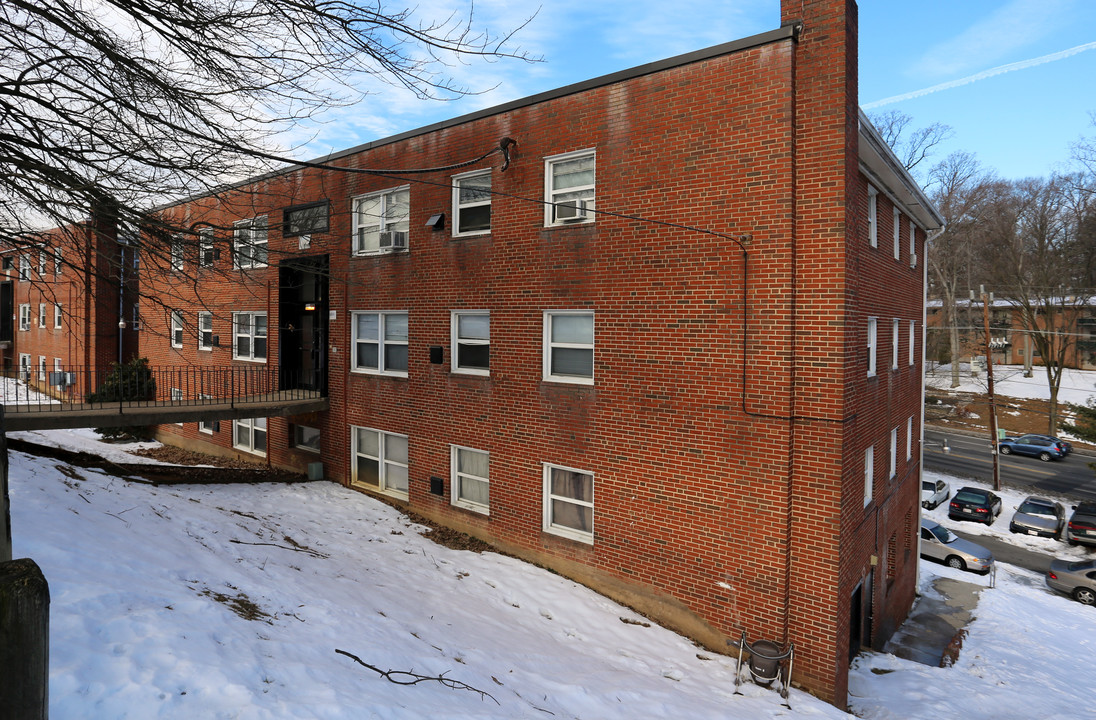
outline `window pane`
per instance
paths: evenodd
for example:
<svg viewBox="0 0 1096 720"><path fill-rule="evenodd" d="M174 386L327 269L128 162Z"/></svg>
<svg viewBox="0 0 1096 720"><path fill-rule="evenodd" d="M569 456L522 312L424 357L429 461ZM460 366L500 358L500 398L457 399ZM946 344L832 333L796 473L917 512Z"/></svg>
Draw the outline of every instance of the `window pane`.
<svg viewBox="0 0 1096 720"><path fill-rule="evenodd" d="M551 341L557 343L593 344L593 316L585 314L551 316Z"/></svg>
<svg viewBox="0 0 1096 720"><path fill-rule="evenodd" d="M238 421L235 425L236 435L234 443L240 446L249 446L249 440L250 428L242 421Z"/></svg>
<svg viewBox="0 0 1096 720"><path fill-rule="evenodd" d="M257 315L254 317L255 333L256 336L267 336L267 319L266 315Z"/></svg>
<svg viewBox="0 0 1096 720"><path fill-rule="evenodd" d="M385 484L387 489L390 489L403 492L407 492L408 488L408 469L402 466L386 464Z"/></svg>
<svg viewBox="0 0 1096 720"><path fill-rule="evenodd" d="M257 452L266 453L266 438L267 432L263 429L254 429L254 440L253 449Z"/></svg>
<svg viewBox="0 0 1096 720"><path fill-rule="evenodd" d="M555 348L552 350L550 371L552 375L558 375L582 377L593 377L593 351L586 349Z"/></svg>
<svg viewBox="0 0 1096 720"><path fill-rule="evenodd" d="M372 458L364 458L359 456L357 459L357 468L356 481L360 483L364 483L372 486L379 487L379 461Z"/></svg>
<svg viewBox="0 0 1096 720"><path fill-rule="evenodd" d="M357 350L356 367L361 368L378 368L378 346L374 343L357 343Z"/></svg>
<svg viewBox="0 0 1096 720"><path fill-rule="evenodd" d="M489 340L490 315L459 315L457 320L458 324L458 337L462 339L470 339Z"/></svg>
<svg viewBox="0 0 1096 720"><path fill-rule="evenodd" d="M364 340L375 340L379 339L379 317L375 314L360 314L356 316L357 320L357 333L356 338Z"/></svg>
<svg viewBox="0 0 1096 720"><path fill-rule="evenodd" d="M381 198L380 195L362 199L358 201L358 225L360 229L375 228L379 227L381 207Z"/></svg>
<svg viewBox="0 0 1096 720"><path fill-rule="evenodd" d="M552 500L552 523L571 528L575 530L588 533L592 532L593 509L558 500Z"/></svg>
<svg viewBox="0 0 1096 720"><path fill-rule="evenodd" d="M556 468L553 468L551 478L551 494L591 503L593 502L593 489L592 476L584 473Z"/></svg>
<svg viewBox="0 0 1096 720"><path fill-rule="evenodd" d="M250 357L250 338L245 336L237 337L236 350L237 357Z"/></svg>
<svg viewBox="0 0 1096 720"><path fill-rule="evenodd" d="M478 202L489 201L491 196L489 191L491 187L491 176L486 174L470 177L459 180L459 203L464 204Z"/></svg>
<svg viewBox="0 0 1096 720"><path fill-rule="evenodd" d="M462 208L459 213L459 223L458 232L472 232L482 230L489 230L491 227L491 205L482 205L468 208Z"/></svg>
<svg viewBox="0 0 1096 720"><path fill-rule="evenodd" d="M458 472L475 475L479 477L488 477L489 467L489 455L485 452L463 449L458 449Z"/></svg>
<svg viewBox="0 0 1096 720"><path fill-rule="evenodd" d="M458 345L458 367L467 368L489 369L489 359L490 349L488 345L464 345Z"/></svg>
<svg viewBox="0 0 1096 720"><path fill-rule="evenodd" d="M588 155L581 157L553 163L553 190L560 190L580 186L594 185L594 156Z"/></svg>
<svg viewBox="0 0 1096 720"><path fill-rule="evenodd" d="M385 369L396 371L408 371L408 347L405 345L385 345Z"/></svg>
<svg viewBox="0 0 1096 720"><path fill-rule="evenodd" d="M385 459L403 463L408 463L408 438L394 435L385 435Z"/></svg>
<svg viewBox="0 0 1096 720"><path fill-rule="evenodd" d="M386 228L390 229L407 231L409 208L409 188L389 194L386 199L387 201L385 211Z"/></svg>
<svg viewBox="0 0 1096 720"><path fill-rule="evenodd" d="M385 341L407 341L408 337L408 316L405 314L390 314L385 316Z"/></svg>
<svg viewBox="0 0 1096 720"><path fill-rule="evenodd" d="M378 433L370 430L357 429L357 453L374 457L379 457L379 444Z"/></svg>
<svg viewBox="0 0 1096 720"><path fill-rule="evenodd" d="M257 337L254 341L254 357L258 359L265 359L267 354L267 339L264 337Z"/></svg>
<svg viewBox="0 0 1096 720"><path fill-rule="evenodd" d="M482 505L489 505L489 483L464 476L459 478L458 499Z"/></svg>

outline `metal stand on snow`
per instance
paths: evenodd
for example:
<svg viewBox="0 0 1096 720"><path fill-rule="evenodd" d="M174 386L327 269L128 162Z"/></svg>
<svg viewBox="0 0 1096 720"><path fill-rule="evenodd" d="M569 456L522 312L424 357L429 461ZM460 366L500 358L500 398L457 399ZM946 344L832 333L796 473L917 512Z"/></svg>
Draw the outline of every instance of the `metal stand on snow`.
<svg viewBox="0 0 1096 720"><path fill-rule="evenodd" d="M742 694L738 689L741 682L741 670L744 664L749 670L750 675L755 683L768 688L775 680L780 679L780 694L784 701L783 705L791 710L788 698L794 659L794 643L789 643L787 651L782 651L776 643L766 640L759 640L751 645L747 642L745 632L743 632L739 644L739 653L736 666L735 683L735 694ZM743 652L749 653L749 660L743 661Z"/></svg>

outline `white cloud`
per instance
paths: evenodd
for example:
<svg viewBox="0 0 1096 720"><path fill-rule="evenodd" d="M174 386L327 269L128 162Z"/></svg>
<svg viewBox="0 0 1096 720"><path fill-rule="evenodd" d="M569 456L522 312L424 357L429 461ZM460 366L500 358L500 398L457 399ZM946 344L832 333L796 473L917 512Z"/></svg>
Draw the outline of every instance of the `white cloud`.
<svg viewBox="0 0 1096 720"><path fill-rule="evenodd" d="M920 60L910 68L909 74L929 79L945 77L968 72L978 67L1001 60L1037 42L1064 25L1068 20L1074 0L1012 0L953 37L929 48Z"/></svg>
<svg viewBox="0 0 1096 720"><path fill-rule="evenodd" d="M999 66L958 79L864 104L862 109L869 110L899 102L905 101L958 87L996 76L1015 71L1029 68L1067 58L1089 50L1096 50L1096 42L1090 42L1062 51L1030 59Z"/></svg>

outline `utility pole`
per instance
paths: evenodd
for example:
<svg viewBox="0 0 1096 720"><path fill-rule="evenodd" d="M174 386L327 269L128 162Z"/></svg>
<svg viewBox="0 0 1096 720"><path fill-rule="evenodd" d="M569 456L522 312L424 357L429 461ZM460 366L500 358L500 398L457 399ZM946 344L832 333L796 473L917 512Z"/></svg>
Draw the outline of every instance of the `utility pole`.
<svg viewBox="0 0 1096 720"><path fill-rule="evenodd" d="M988 398L990 417L991 450L993 473L993 486L995 491L1001 490L998 445L998 431L994 387L993 367L989 317L990 319L989 307L993 302L993 294L985 292L984 285L980 285L979 292L983 307L984 335L987 375ZM974 290L970 291L971 300L975 299Z"/></svg>

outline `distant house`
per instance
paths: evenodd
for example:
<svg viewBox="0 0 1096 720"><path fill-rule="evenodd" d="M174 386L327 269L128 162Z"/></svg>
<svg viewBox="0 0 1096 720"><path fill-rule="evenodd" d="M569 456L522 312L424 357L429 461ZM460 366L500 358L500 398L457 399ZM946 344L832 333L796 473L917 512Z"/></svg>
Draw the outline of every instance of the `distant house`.
<svg viewBox="0 0 1096 720"><path fill-rule="evenodd" d="M796 646L795 681L843 708L850 660L864 647L880 647L905 617L915 597L918 553L926 233L941 227L941 218L857 107L857 8L851 0L784 1L779 29L606 76L356 147L219 193L158 208L159 217L190 235L190 244L163 237L166 267L142 274L140 353L157 366L273 368L281 386L309 387L328 395L330 410L302 416L160 426L164 442L304 470L376 496L590 585L719 651L732 652L741 636ZM158 387L175 397L203 389Z"/></svg>

